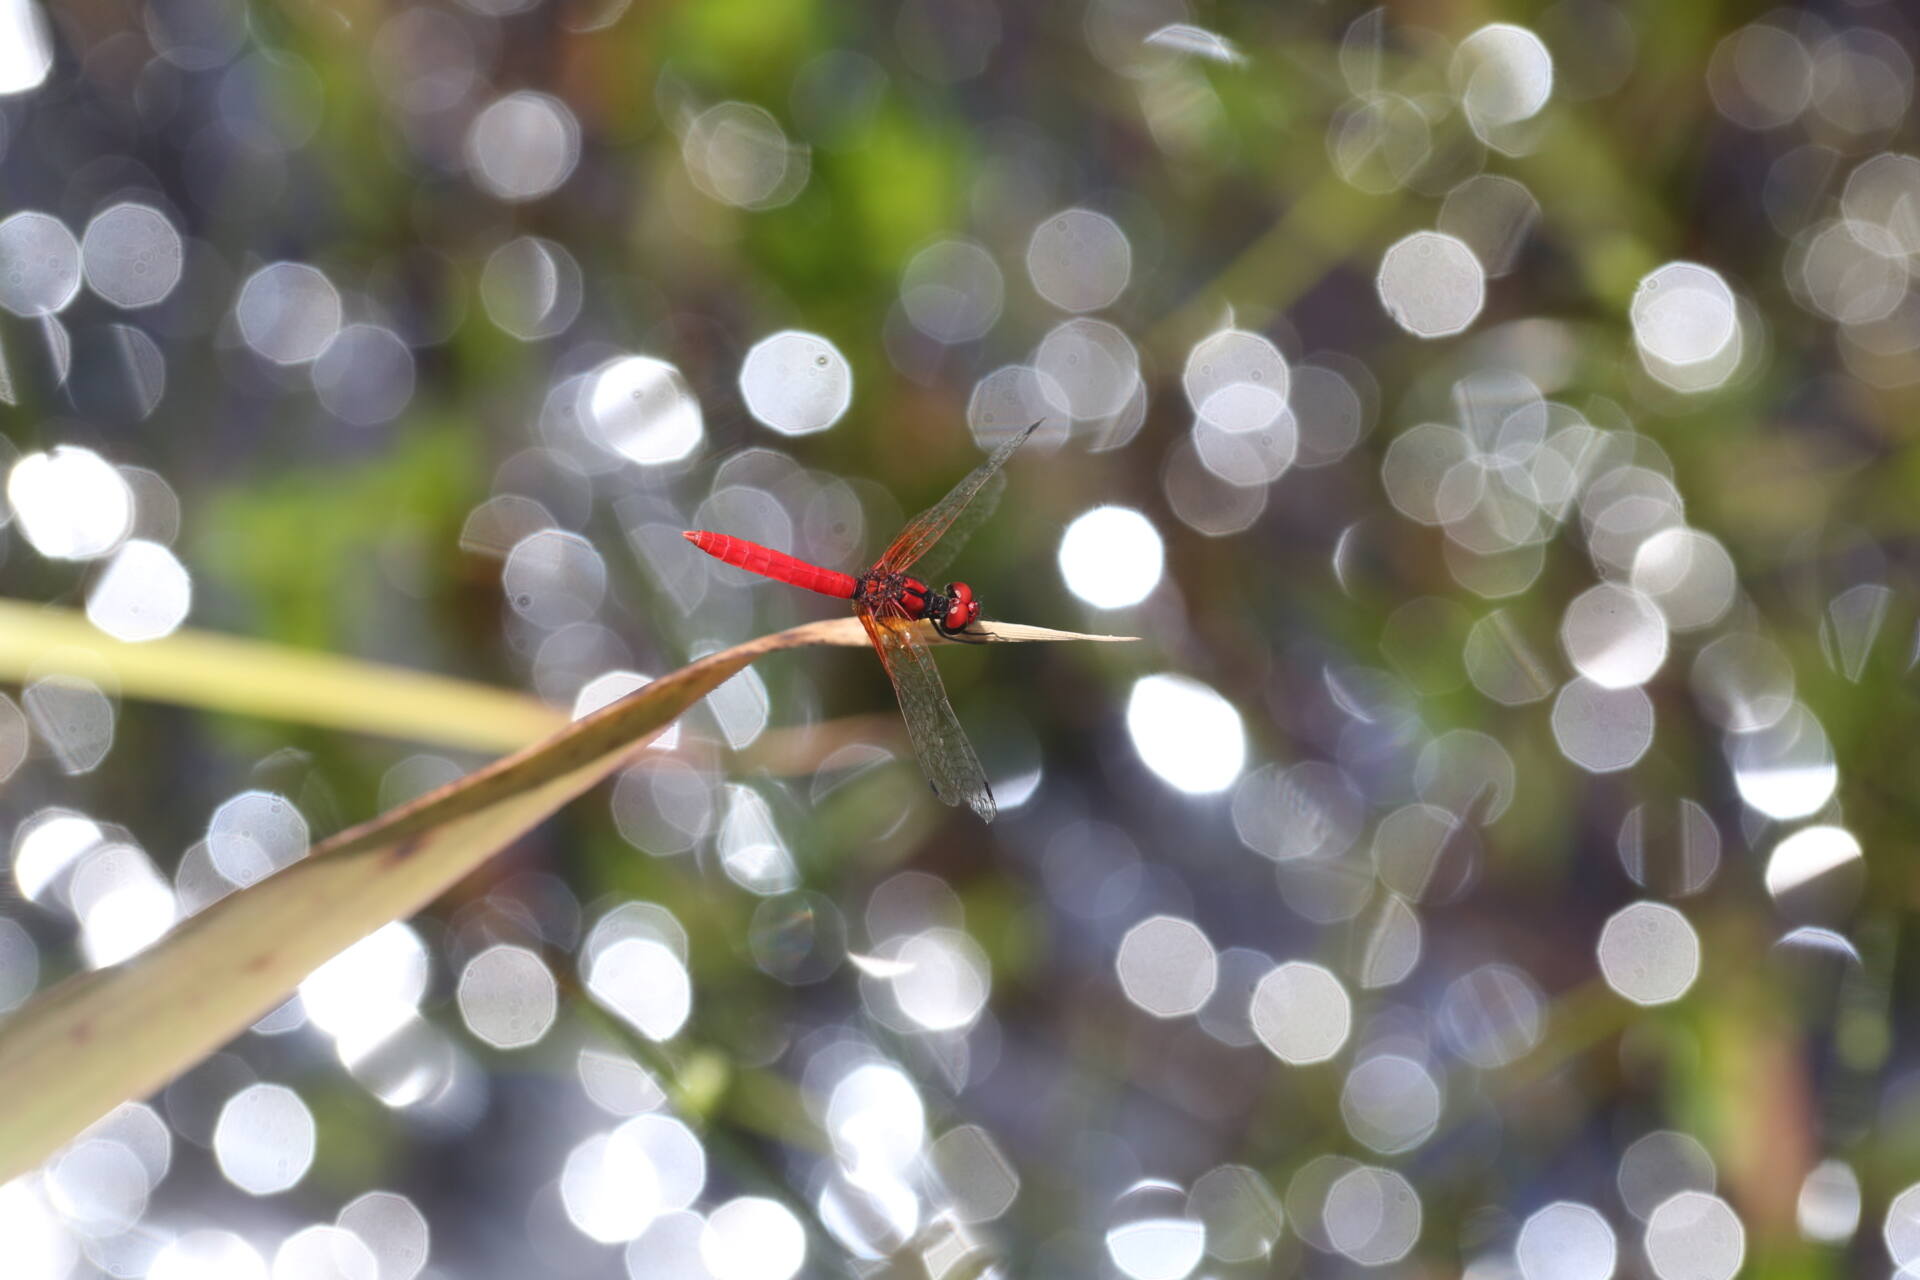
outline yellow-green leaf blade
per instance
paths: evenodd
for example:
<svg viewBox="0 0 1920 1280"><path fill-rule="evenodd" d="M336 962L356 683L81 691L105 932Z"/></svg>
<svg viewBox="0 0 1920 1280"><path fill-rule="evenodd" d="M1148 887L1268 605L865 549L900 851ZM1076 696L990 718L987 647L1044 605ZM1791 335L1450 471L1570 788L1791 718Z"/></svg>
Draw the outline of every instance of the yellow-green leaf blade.
<svg viewBox="0 0 1920 1280"><path fill-rule="evenodd" d="M129 644L103 634L76 611L0 599L0 680L22 681L51 673L110 678L122 695L224 712L489 752L519 749L565 725L565 714L525 694L432 674L202 631L183 630L157 640Z"/></svg>
<svg viewBox="0 0 1920 1280"><path fill-rule="evenodd" d="M148 1095L258 1019L320 965L378 927L412 914L568 802L619 770L650 738L717 686L766 653L807 645L866 645L858 620L850 617L793 628L722 651L671 673L549 738L319 845L306 859L211 904L142 954L119 966L80 976L44 992L0 1025L0 1097L15 1101L0 1108L0 1183L29 1170L120 1101ZM1096 638L1062 633L1006 635L999 640Z"/></svg>

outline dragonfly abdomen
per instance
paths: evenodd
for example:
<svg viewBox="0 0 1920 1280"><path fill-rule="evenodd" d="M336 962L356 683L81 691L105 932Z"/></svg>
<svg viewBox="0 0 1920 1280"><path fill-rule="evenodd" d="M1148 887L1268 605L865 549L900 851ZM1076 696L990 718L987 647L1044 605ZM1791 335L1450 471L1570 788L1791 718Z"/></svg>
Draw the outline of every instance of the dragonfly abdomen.
<svg viewBox="0 0 1920 1280"><path fill-rule="evenodd" d="M683 536L701 550L731 565L795 586L838 598L849 599L855 595L859 582L854 576L820 567L786 554L737 537L705 531L686 531Z"/></svg>

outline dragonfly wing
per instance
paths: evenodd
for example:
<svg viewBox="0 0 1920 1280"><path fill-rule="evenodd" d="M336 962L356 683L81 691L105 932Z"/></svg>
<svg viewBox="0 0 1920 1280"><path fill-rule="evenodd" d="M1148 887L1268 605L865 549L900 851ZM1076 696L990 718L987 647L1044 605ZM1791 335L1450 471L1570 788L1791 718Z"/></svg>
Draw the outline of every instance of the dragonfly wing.
<svg viewBox="0 0 1920 1280"><path fill-rule="evenodd" d="M875 569L888 573L904 572L929 552L954 525L957 519L994 479L1006 462L1040 424L1034 423L1005 441L993 454L958 483L941 501L911 520L879 559Z"/></svg>
<svg viewBox="0 0 1920 1280"><path fill-rule="evenodd" d="M1003 471L992 476L965 508L949 525L928 551L922 554L914 564L914 574L927 582L938 583L968 541L993 515L1007 486L1007 477Z"/></svg>
<svg viewBox="0 0 1920 1280"><path fill-rule="evenodd" d="M997 810L986 776L949 702L929 648L906 619L878 617L862 608L859 615L893 684L921 768L936 796L947 805L967 805L984 821L991 822Z"/></svg>

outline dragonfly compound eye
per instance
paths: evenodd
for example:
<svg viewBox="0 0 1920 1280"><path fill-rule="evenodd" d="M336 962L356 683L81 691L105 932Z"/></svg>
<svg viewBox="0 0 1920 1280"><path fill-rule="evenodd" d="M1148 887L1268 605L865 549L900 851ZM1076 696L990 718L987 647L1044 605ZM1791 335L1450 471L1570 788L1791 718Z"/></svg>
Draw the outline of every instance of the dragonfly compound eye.
<svg viewBox="0 0 1920 1280"><path fill-rule="evenodd" d="M971 588L966 583L954 583L947 586L948 606L943 622L948 631L958 631L974 622L980 616L980 606L973 596Z"/></svg>

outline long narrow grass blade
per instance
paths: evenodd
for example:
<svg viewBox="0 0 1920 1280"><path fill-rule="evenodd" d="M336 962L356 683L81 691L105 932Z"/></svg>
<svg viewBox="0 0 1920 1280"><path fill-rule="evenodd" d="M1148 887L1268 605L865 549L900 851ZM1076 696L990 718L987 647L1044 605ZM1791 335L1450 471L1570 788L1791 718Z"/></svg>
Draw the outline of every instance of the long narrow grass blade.
<svg viewBox="0 0 1920 1280"><path fill-rule="evenodd" d="M184 630L155 641L128 644L103 634L78 611L0 599L0 681L20 681L58 673L96 679L108 673L121 695L208 710L483 752L516 750L566 726L565 713L524 693L417 671L203 631ZM1131 637L1085 635L999 622L985 622L978 637L994 642L1067 639L1114 641ZM845 637L824 643L865 644L856 626ZM929 641L940 639L927 623Z"/></svg>
<svg viewBox="0 0 1920 1280"><path fill-rule="evenodd" d="M572 799L614 773L692 704L765 653L808 645L866 645L859 620L849 617L790 629L722 651L671 673L549 738L318 846L307 858L204 909L147 951L120 966L76 977L44 992L0 1027L0 1183L31 1169L115 1104L153 1092L267 1012L318 966L380 926L414 913ZM997 635L1000 640L1078 638L1067 632L1039 636Z"/></svg>
<svg viewBox="0 0 1920 1280"><path fill-rule="evenodd" d="M1023 624L995 621L986 621L977 624L982 637L991 642L1004 643L1079 641L1106 643L1124 643L1137 641L1138 637L1119 635L1079 633Z"/></svg>
<svg viewBox="0 0 1920 1280"><path fill-rule="evenodd" d="M121 695L223 712L379 735L482 752L513 751L564 726L566 714L528 695L426 673L207 632L185 631L145 643L120 642L97 630L77 611L0 599L0 680L16 681L64 672L97 679L104 670L118 684Z"/></svg>

